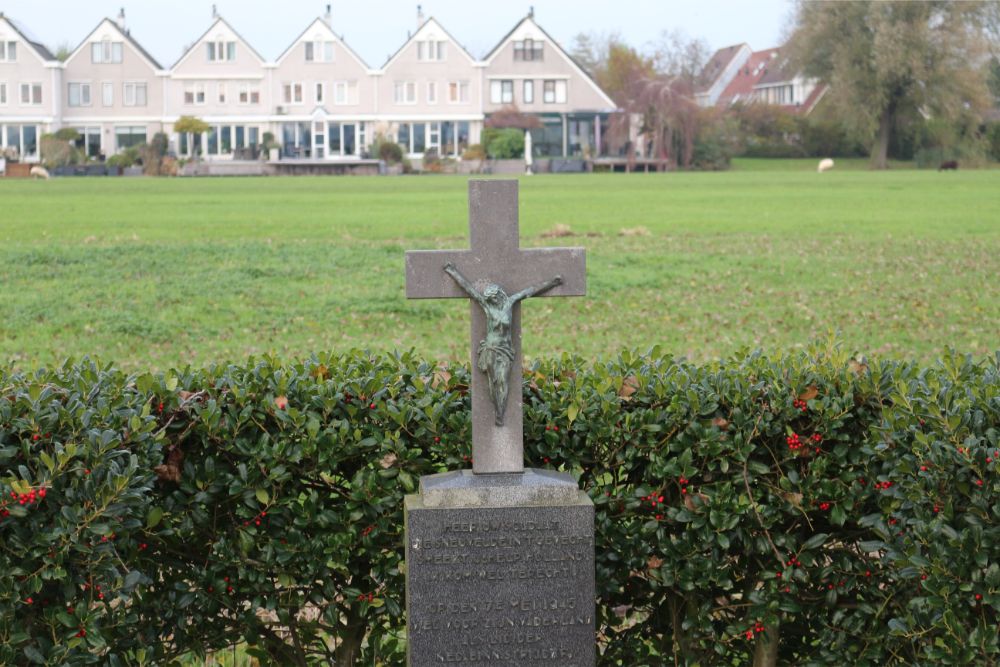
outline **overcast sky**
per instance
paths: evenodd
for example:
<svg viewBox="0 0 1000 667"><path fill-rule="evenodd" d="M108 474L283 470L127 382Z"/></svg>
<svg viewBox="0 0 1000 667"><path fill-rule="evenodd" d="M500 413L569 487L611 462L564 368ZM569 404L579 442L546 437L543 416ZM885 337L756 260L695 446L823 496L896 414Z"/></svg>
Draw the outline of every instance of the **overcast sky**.
<svg viewBox="0 0 1000 667"><path fill-rule="evenodd" d="M792 0L548 0L422 0L424 13L435 18L476 57L484 55L534 6L537 23L569 49L574 36L582 32L618 33L630 44L640 47L656 42L663 31L681 30L692 38L704 38L712 49L745 41L758 50L778 45L793 9ZM325 0L0 0L0 8L53 50L64 44L74 47L106 16L114 18L123 6L131 33L167 68L179 58L185 47L194 41L209 27L213 3L224 18L268 60L276 58L315 18L325 12ZM407 38L407 32L415 29L417 2L408 0L331 0L334 30L373 67L379 67Z"/></svg>

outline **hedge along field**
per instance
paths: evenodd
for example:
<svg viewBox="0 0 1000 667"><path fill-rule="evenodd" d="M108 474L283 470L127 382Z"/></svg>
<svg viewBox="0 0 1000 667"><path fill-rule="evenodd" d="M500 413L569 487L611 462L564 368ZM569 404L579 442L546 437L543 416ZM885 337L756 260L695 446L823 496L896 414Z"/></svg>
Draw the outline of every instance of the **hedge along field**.
<svg viewBox="0 0 1000 667"><path fill-rule="evenodd" d="M697 366L658 352L594 363L567 356L530 366L524 380L526 458L529 465L573 471L596 505L597 623L601 665L831 665L998 664L1000 612L1000 356L978 362L951 353L932 366L893 362L862 363L834 347L773 358L752 354ZM0 370L0 664L173 665L176 658L246 642L246 652L268 665L400 665L404 662L402 495L413 491L420 475L465 466L470 432L467 368L432 365L415 357L351 352L285 365L270 357L203 370L133 375L88 362L24 374Z"/></svg>
<svg viewBox="0 0 1000 667"><path fill-rule="evenodd" d="M995 201L1000 171L920 172L766 171L750 160L730 173L535 176L521 179L522 245L584 245L588 251L589 296L579 299L541 299L526 304L524 349L529 358L572 352L591 358L656 344L697 361L726 356L745 346L788 351L835 331L855 351L931 361L948 345L983 356L995 349L1000 322L1000 231ZM99 355L133 371L208 364L268 352L300 358L321 350L414 348L423 358L467 359L467 307L458 300L409 302L404 298L403 253L408 248L467 247L467 179L458 177L352 178L190 179L57 179L47 182L0 182L0 358L25 368L56 364L68 356ZM568 225L577 237L542 238L557 225Z"/></svg>

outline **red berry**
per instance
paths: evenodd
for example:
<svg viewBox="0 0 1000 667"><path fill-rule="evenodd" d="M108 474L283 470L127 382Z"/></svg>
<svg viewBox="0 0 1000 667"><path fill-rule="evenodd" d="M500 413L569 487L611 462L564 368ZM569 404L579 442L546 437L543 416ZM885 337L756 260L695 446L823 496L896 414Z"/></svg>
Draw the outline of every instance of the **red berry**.
<svg viewBox="0 0 1000 667"><path fill-rule="evenodd" d="M371 403L369 406L370 409L374 409L376 408L376 404L375 403Z"/></svg>
<svg viewBox="0 0 1000 667"><path fill-rule="evenodd" d="M32 438L35 442L36 441L40 440L41 436L37 433L32 436Z"/></svg>
<svg viewBox="0 0 1000 667"><path fill-rule="evenodd" d="M25 601L27 605L28 604L29 605L33 604L33 599L32 597L28 597Z"/></svg>

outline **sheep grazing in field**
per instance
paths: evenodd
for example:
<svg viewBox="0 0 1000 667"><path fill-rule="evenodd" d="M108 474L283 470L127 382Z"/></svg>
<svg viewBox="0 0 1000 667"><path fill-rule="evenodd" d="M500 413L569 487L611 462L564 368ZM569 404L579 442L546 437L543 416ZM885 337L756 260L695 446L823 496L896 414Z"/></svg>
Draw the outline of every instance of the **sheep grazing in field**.
<svg viewBox="0 0 1000 667"><path fill-rule="evenodd" d="M817 172L820 173L830 170L834 167L834 161L829 158L825 158L820 161L817 168Z"/></svg>
<svg viewBox="0 0 1000 667"><path fill-rule="evenodd" d="M957 170L959 166L957 160L951 160L947 161L943 161L939 167L939 171L948 170Z"/></svg>
<svg viewBox="0 0 1000 667"><path fill-rule="evenodd" d="M30 171L30 176L37 179L41 179L48 180L50 177L48 170L42 166L33 166Z"/></svg>

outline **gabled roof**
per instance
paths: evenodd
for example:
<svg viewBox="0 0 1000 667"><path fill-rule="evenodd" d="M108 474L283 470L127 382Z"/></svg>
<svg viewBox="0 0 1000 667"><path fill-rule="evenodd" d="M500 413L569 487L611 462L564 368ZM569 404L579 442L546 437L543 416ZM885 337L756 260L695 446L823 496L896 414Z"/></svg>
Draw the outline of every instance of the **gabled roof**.
<svg viewBox="0 0 1000 667"><path fill-rule="evenodd" d="M799 72L793 67L787 58L781 57L777 57L767 69L761 78L757 85L762 86L771 85L790 81L795 78Z"/></svg>
<svg viewBox="0 0 1000 667"><path fill-rule="evenodd" d="M465 48L461 43L456 40L434 17L429 17L420 26L413 35L408 38L387 60L380 69L385 70L403 51L409 44L417 39L421 32L431 24L441 30L451 42L458 46L462 53L469 59L470 63L475 64L477 61Z"/></svg>
<svg viewBox="0 0 1000 667"><path fill-rule="evenodd" d="M276 60L274 64L279 65L290 52L297 43L318 24L334 37L337 42L366 70L370 69L367 63L338 35L334 32L329 24L319 16L302 32L295 39Z"/></svg>
<svg viewBox="0 0 1000 667"><path fill-rule="evenodd" d="M29 36L26 30L22 28L12 19L0 12L0 19L6 22L14 31L19 36L28 44L39 58L44 61L56 61L57 59L46 46L39 41Z"/></svg>
<svg viewBox="0 0 1000 667"><path fill-rule="evenodd" d="M743 48L751 48L745 43L742 43L721 48L716 51L704 66L698 78L697 87L699 92L705 91L712 87L718 78Z"/></svg>
<svg viewBox="0 0 1000 667"><path fill-rule="evenodd" d="M767 49L767 50L754 52L733 78L720 95L717 104L722 106L726 106L737 100L749 97L752 93L755 85L757 85L768 70L768 66L778 54L778 48Z"/></svg>
<svg viewBox="0 0 1000 667"><path fill-rule="evenodd" d="M529 23L543 35L549 43L553 45L558 53L577 71L612 108L617 108L617 105L597 83L589 73L550 35L534 20L533 13L529 13L510 30L482 60L488 65L495 58L503 47L507 44L522 25Z"/></svg>
<svg viewBox="0 0 1000 667"><path fill-rule="evenodd" d="M132 46L153 70L163 70L162 65L135 39L131 36L129 31L121 29L118 23L108 18L104 18L82 41L66 60L68 62L77 56L91 38L104 24L108 24L112 28L126 41Z"/></svg>
<svg viewBox="0 0 1000 667"><path fill-rule="evenodd" d="M173 65L170 69L175 69L194 51L196 46L202 42L217 25L222 24L234 34L243 44L249 48L251 53L255 56L262 65L267 61L255 50L251 44L222 17L218 15L206 31L188 47L177 61Z"/></svg>

